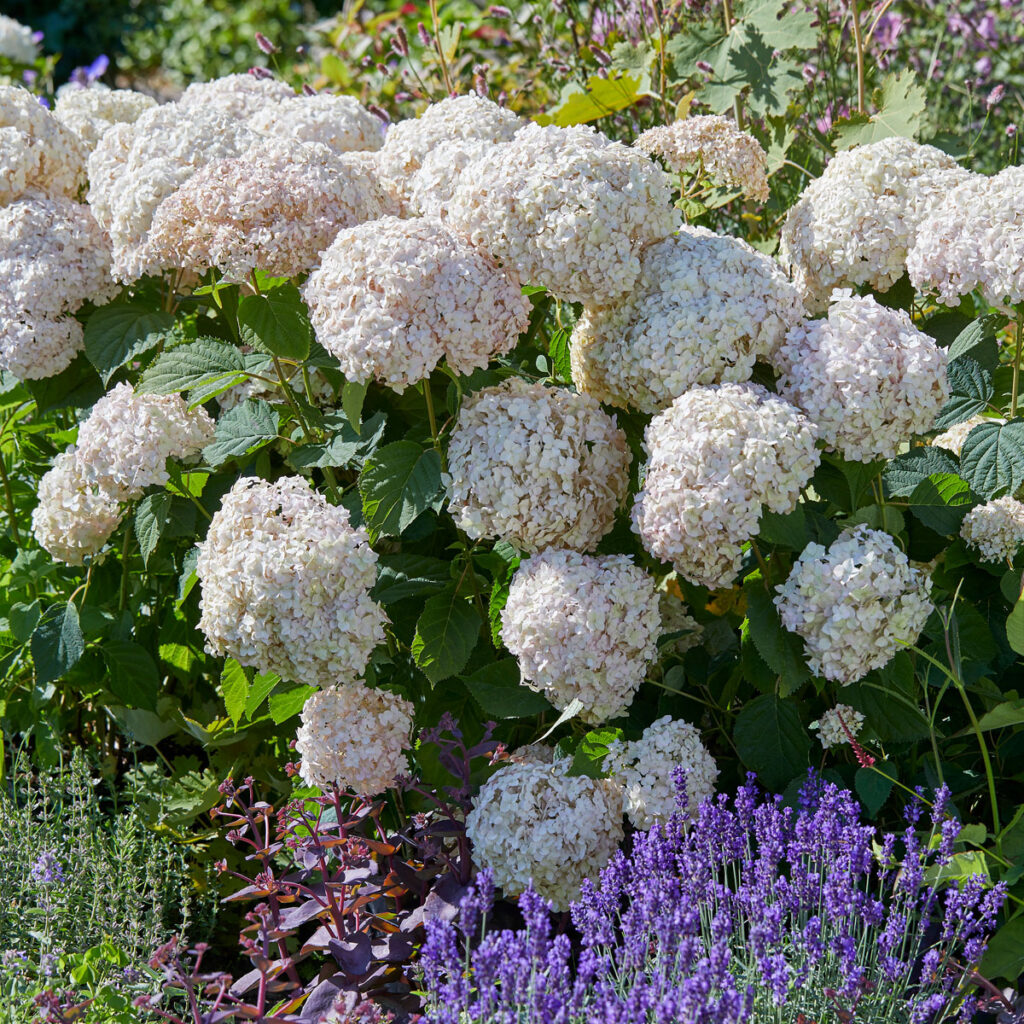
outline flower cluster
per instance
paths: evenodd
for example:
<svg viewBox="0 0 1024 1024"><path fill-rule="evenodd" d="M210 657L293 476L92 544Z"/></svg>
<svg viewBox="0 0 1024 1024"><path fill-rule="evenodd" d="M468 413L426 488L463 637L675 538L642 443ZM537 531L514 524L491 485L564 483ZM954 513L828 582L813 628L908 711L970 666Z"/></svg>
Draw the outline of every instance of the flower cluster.
<svg viewBox="0 0 1024 1024"><path fill-rule="evenodd" d="M250 477L239 480L223 500L201 545L196 569L202 588L200 628L212 653L230 655L241 664L294 681L319 686L351 683L362 674L373 650L384 637L384 612L368 595L376 580L377 554L371 549L365 530L352 528L346 508L332 506L301 477L284 477L273 483Z"/></svg>
<svg viewBox="0 0 1024 1024"><path fill-rule="evenodd" d="M489 536L504 539L528 553L554 546L591 551L611 527L627 493L630 453L623 433L592 397L513 378L499 386L480 389L464 402L449 445L449 509L459 527L473 538Z"/></svg>
<svg viewBox="0 0 1024 1024"><path fill-rule="evenodd" d="M261 134L282 140L286 139L323 145L339 155L347 152L379 150L384 142L380 122L353 97L320 92L312 96L291 96L262 106L249 117L249 126Z"/></svg>
<svg viewBox="0 0 1024 1024"><path fill-rule="evenodd" d="M739 571L743 544L755 536L763 509L782 513L792 509L819 462L814 426L798 410L759 386L751 384L727 384L690 389L650 422L644 439L649 458L646 476L632 508L633 527L649 553L673 565L682 578L713 588L730 583Z"/></svg>
<svg viewBox="0 0 1024 1024"><path fill-rule="evenodd" d="M612 857L623 837L620 788L611 780L567 775L568 758L551 765L513 762L499 769L482 787L465 823L477 863L493 872L493 878L507 896L517 895L530 887L562 911L578 896L582 881L595 878Z"/></svg>
<svg viewBox="0 0 1024 1024"><path fill-rule="evenodd" d="M773 259L754 250L742 240L714 234L704 229L683 227L677 235L649 247L641 256L641 272L631 292L618 302L586 308L573 332L570 351L575 386L610 404L656 413L693 386L748 380L757 357L769 355L805 314L800 296Z"/></svg>
<svg viewBox="0 0 1024 1024"><path fill-rule="evenodd" d="M87 152L91 152L96 146L104 133L111 125L121 123L133 123L144 113L157 105L152 97L130 89L111 89L95 85L88 88L75 88L59 92L54 107L54 115L79 138Z"/></svg>
<svg viewBox="0 0 1024 1024"><path fill-rule="evenodd" d="M768 199L767 154L755 137L738 128L734 120L720 115L696 115L662 126L651 128L642 133L633 144L644 152L661 157L667 166L681 174L694 171L703 171L715 182L738 189L747 197L763 202Z"/></svg>
<svg viewBox="0 0 1024 1024"><path fill-rule="evenodd" d="M1004 496L982 504L968 512L962 524L961 535L968 544L980 552L984 560L992 563L1011 562L1024 544L1024 503L1011 496Z"/></svg>
<svg viewBox="0 0 1024 1024"><path fill-rule="evenodd" d="M952 158L936 148L896 136L838 153L827 165L823 174L810 184L789 212L781 236L780 259L801 290L810 309L823 310L834 288L865 284L884 292L905 274L908 253L914 245L919 225L927 212L968 175Z"/></svg>
<svg viewBox="0 0 1024 1024"><path fill-rule="evenodd" d="M460 175L448 213L453 228L517 271L525 283L546 287L556 298L592 303L611 300L630 290L640 273L640 254L645 246L670 235L678 224L678 213L670 204L670 186L666 175L641 152L610 140L588 126L565 128L528 124L503 146L497 158L487 153L469 162Z"/></svg>
<svg viewBox="0 0 1024 1024"><path fill-rule="evenodd" d="M412 723L413 704L389 692L371 689L357 682L338 686L329 686L313 694L304 705L296 738L296 749L301 756L300 775L306 783L327 791L334 786L367 796L378 794L391 786L396 776L408 770L405 755Z"/></svg>
<svg viewBox="0 0 1024 1024"><path fill-rule="evenodd" d="M956 424L932 438L931 445L943 448L959 456L964 443L971 432L976 426L989 422L999 424L1006 423L1003 418L991 418L980 414Z"/></svg>
<svg viewBox="0 0 1024 1024"><path fill-rule="evenodd" d="M348 380L363 381L373 377L398 390L426 377L443 357L455 372L466 375L512 348L528 322L530 306L516 278L499 267L492 258L454 235L439 222L422 218L404 220L387 216L340 232L305 285L304 294L318 341L338 359Z"/></svg>
<svg viewBox="0 0 1024 1024"><path fill-rule="evenodd" d="M34 33L31 28L6 15L0 14L0 57L4 57L15 63L30 65L37 59L38 47Z"/></svg>
<svg viewBox="0 0 1024 1024"><path fill-rule="evenodd" d="M446 216L462 173L471 163L483 157L501 160L501 144L487 139L458 139L432 149L423 156L421 164L408 180L406 192L408 213L442 219Z"/></svg>
<svg viewBox="0 0 1024 1024"><path fill-rule="evenodd" d="M113 297L117 289L110 277L110 245L86 206L62 197L22 199L0 209L0 367L23 379L38 379L53 376L66 368L82 346L82 330L77 321L65 314L76 312L85 302L103 303Z"/></svg>
<svg viewBox="0 0 1024 1024"><path fill-rule="evenodd" d="M977 289L992 306L1014 305L1024 301L1024 271L1020 257L1024 236L1019 209L1019 197L1024 186L1024 167L1011 166L992 177L972 175L937 198L921 222L907 261L911 281L919 291L936 291L940 302L954 307L962 297Z"/></svg>
<svg viewBox="0 0 1024 1024"><path fill-rule="evenodd" d="M778 382L779 393L805 412L817 426L822 440L851 460L869 462L878 457L894 457L910 435L929 431L947 398L946 353L931 337L915 327L907 312L884 307L873 298L853 296L849 291L836 290L826 318L794 326L772 360L782 372Z"/></svg>
<svg viewBox="0 0 1024 1024"><path fill-rule="evenodd" d="M374 178L356 163L320 144L298 142L288 139L265 139L251 146L243 154L203 166L157 208L149 231L148 246L163 264L201 273L214 266L222 271L224 281L245 282L257 267L270 275L291 277L309 270L342 229L382 216L385 196Z"/></svg>
<svg viewBox="0 0 1024 1024"><path fill-rule="evenodd" d="M189 85L185 90L179 102L182 109L194 111L216 111L238 121L252 116L269 106L273 106L296 95L286 83L275 79L251 74L239 73Z"/></svg>
<svg viewBox="0 0 1024 1024"><path fill-rule="evenodd" d="M77 136L40 103L33 94L22 88L0 85L0 207L25 196L78 198L85 183L85 152Z"/></svg>
<svg viewBox="0 0 1024 1024"><path fill-rule="evenodd" d="M694 815L702 802L713 794L718 774L718 768L713 758L701 741L699 729L686 722L665 715L650 724L637 741L614 740L610 745L604 766L623 787L623 810L637 829L646 830L656 822L664 823L677 811L680 798L674 775L677 768L685 779L685 810Z"/></svg>
<svg viewBox="0 0 1024 1024"><path fill-rule="evenodd" d="M801 553L785 583L777 587L774 600L784 626L804 639L809 667L815 674L846 685L887 664L905 645L915 643L933 608L929 599L932 579L912 565L889 534L860 525L841 534L828 548L813 542Z"/></svg>
<svg viewBox="0 0 1024 1024"><path fill-rule="evenodd" d="M835 746L850 742L850 738L856 739L859 734L864 722L864 715L859 711L846 704L837 704L822 714L817 724L819 739L823 748L828 749Z"/></svg>
<svg viewBox="0 0 1024 1024"><path fill-rule="evenodd" d="M523 681L543 694L561 711L575 698L583 704L580 715L587 723L596 724L623 714L645 677L647 665L655 657L660 630L659 601L654 580L624 555L591 556L571 551L550 549L524 560L514 575L502 617L502 638L507 648L518 658Z"/></svg>

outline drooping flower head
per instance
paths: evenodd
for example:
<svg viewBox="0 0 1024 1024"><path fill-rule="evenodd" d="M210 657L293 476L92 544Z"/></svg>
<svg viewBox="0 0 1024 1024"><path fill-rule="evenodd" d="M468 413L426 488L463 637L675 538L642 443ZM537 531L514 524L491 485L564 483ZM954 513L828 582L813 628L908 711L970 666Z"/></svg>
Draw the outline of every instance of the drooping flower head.
<svg viewBox="0 0 1024 1024"><path fill-rule="evenodd" d="M376 580L376 556L363 529L352 528L346 508L331 506L304 478L292 476L271 483L255 478L241 478L224 498L200 547L197 572L202 588L200 628L212 653L228 655L261 672L273 671L285 679L321 687L355 682L363 673L374 647L384 638L384 612L368 595Z"/></svg>
<svg viewBox="0 0 1024 1024"><path fill-rule="evenodd" d="M649 460L643 486L633 502L633 528L650 554L673 565L686 580L712 588L731 583L740 569L743 544L756 535L762 511L789 512L819 463L815 429L808 419L789 403L754 384L726 384L690 389L650 422L644 438Z"/></svg>
<svg viewBox="0 0 1024 1024"><path fill-rule="evenodd" d="M1024 503L1009 495L982 504L967 513L961 527L961 535L968 545L978 551L987 562L1012 562L1024 544Z"/></svg>
<svg viewBox="0 0 1024 1024"><path fill-rule="evenodd" d="M584 704L579 716L593 725L619 716L626 710L646 675L647 666L656 655L660 629L659 600L654 580L624 555L591 556L568 550L550 549L522 561L513 578L502 617L502 642L518 658L523 681L543 694L561 711L575 698Z"/></svg>
<svg viewBox="0 0 1024 1024"><path fill-rule="evenodd" d="M515 276L502 269L490 256L465 242L437 221L420 218L405 220L387 216L340 232L305 286L304 293L319 343L338 358L348 380L363 381L372 377L399 390L426 377L442 358L460 375L487 366L492 358L511 349L528 323L530 305Z"/></svg>
<svg viewBox="0 0 1024 1024"><path fill-rule="evenodd" d="M915 643L933 607L929 599L931 579L922 571L911 566L907 557L889 534L860 525L844 532L828 548L813 542L804 549L784 584L776 587L775 603L784 626L804 639L809 667L816 674L845 685L856 682L872 671L884 666L908 644Z"/></svg>
<svg viewBox="0 0 1024 1024"><path fill-rule="evenodd" d="M716 235L706 229L685 227L675 236L647 247L641 258L641 273L632 290L618 302L586 307L573 332L570 351L574 384L605 403L655 413L695 385L745 381L750 377L756 358L767 356L805 315L800 297L774 260L735 238Z"/></svg>
<svg viewBox="0 0 1024 1024"><path fill-rule="evenodd" d="M640 253L646 246L671 234L678 224L678 212L671 204L668 177L643 154L585 126L565 128L528 124L495 154L484 153L462 170L448 213L452 227L517 271L525 283L545 287L559 299L592 303L612 301L630 290L640 273Z"/></svg>
<svg viewBox="0 0 1024 1024"><path fill-rule="evenodd" d="M449 509L457 524L472 537L493 537L507 540L522 551L535 552L551 546L590 551L610 529L627 492L630 455L624 434L592 397L513 378L498 386L481 389L464 401L449 446Z"/></svg>

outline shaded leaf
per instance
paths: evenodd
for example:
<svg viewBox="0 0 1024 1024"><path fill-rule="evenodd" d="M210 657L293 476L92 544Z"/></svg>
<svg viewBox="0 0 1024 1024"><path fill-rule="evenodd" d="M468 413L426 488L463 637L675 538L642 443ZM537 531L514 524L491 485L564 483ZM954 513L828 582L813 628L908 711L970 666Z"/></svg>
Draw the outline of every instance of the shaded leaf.
<svg viewBox="0 0 1024 1024"><path fill-rule="evenodd" d="M249 453L263 446L278 436L279 420L278 413L263 399L247 399L220 417L216 424L214 439L202 452L209 466L215 467L230 459Z"/></svg>
<svg viewBox="0 0 1024 1024"><path fill-rule="evenodd" d="M834 132L834 139L837 150L879 141L892 136L912 138L916 135L926 104L926 95L923 88L916 82L914 72L908 69L898 73L886 75L881 87L872 98L877 112L870 116L855 114L848 118L838 118Z"/></svg>
<svg viewBox="0 0 1024 1024"><path fill-rule="evenodd" d="M909 502L911 513L926 526L942 536L958 535L964 517L975 503L969 485L957 474L937 473L931 475L917 485L910 496Z"/></svg>
<svg viewBox="0 0 1024 1024"><path fill-rule="evenodd" d="M955 424L963 422L984 411L993 395L992 374L971 357L963 356L947 363L947 374L950 390L950 395L934 423L934 430L945 430Z"/></svg>
<svg viewBox="0 0 1024 1024"><path fill-rule="evenodd" d="M466 688L486 715L499 719L525 718L551 711L551 705L541 694L520 684L520 673L518 663L514 658L507 658L491 664L463 678Z"/></svg>
<svg viewBox="0 0 1024 1024"><path fill-rule="evenodd" d="M986 498L992 498L1003 492L1015 492L1024 482L1024 420L1018 418L1003 424L994 421L980 424L973 429L964 441L960 456L961 474L975 492Z"/></svg>
<svg viewBox="0 0 1024 1024"><path fill-rule="evenodd" d="M473 605L457 597L452 588L427 600L418 621L412 644L412 652L415 663L433 684L458 673L464 668L479 637L480 619Z"/></svg>
<svg viewBox="0 0 1024 1024"><path fill-rule="evenodd" d="M295 285L286 282L260 294L243 296L238 303L238 320L241 337L244 342L278 357L302 362L309 355L312 338L312 328L298 289Z"/></svg>
<svg viewBox="0 0 1024 1024"><path fill-rule="evenodd" d="M744 706L736 721L733 735L741 760L751 770L757 773L765 786L778 790L793 778L806 770L810 749L810 739L792 702L786 701L773 694L767 694L758 697Z"/></svg>
<svg viewBox="0 0 1024 1024"><path fill-rule="evenodd" d="M359 487L366 522L376 535L398 536L424 511L432 505L442 489L440 455L434 448L425 448L413 441L399 441L378 449L367 462L360 476Z"/></svg>
<svg viewBox="0 0 1024 1024"><path fill-rule="evenodd" d="M157 545L167 523L172 501L171 495L165 492L145 496L140 502L135 513L134 526L144 564L148 566L148 559Z"/></svg>
<svg viewBox="0 0 1024 1024"><path fill-rule="evenodd" d="M30 646L38 684L42 685L59 679L81 658L85 648L77 608L73 602L48 608L32 634Z"/></svg>
<svg viewBox="0 0 1024 1024"><path fill-rule="evenodd" d="M894 457L883 469L882 478L886 496L893 498L909 497L920 483L933 474L958 474L960 467L958 458L944 449L930 446L920 446Z"/></svg>
<svg viewBox="0 0 1024 1024"><path fill-rule="evenodd" d="M174 315L163 311L155 311L140 303L106 305L96 309L90 316L84 328L85 354L102 378L105 385L119 368L132 359L155 346L174 325Z"/></svg>

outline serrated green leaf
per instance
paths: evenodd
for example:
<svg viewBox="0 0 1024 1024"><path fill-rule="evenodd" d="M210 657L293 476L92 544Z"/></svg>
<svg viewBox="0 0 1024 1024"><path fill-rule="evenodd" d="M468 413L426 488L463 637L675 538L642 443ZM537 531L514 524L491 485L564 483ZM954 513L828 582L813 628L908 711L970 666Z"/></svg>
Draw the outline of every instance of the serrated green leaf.
<svg viewBox="0 0 1024 1024"><path fill-rule="evenodd" d="M167 523L173 497L165 492L145 496L140 502L135 513L134 526L144 563L148 567L148 559L156 547Z"/></svg>
<svg viewBox="0 0 1024 1024"><path fill-rule="evenodd" d="M559 104L547 114L537 118L538 123L551 124L563 127L588 123L632 106L644 96L649 94L650 86L649 76L645 74L620 73L603 78L599 76L591 76L584 87L575 82L563 89Z"/></svg>
<svg viewBox="0 0 1024 1024"><path fill-rule="evenodd" d="M1003 492L1015 492L1024 482L1024 420L1019 418L1003 424L994 421L980 424L973 429L963 443L960 457L961 473L976 493L986 498L992 498Z"/></svg>
<svg viewBox="0 0 1024 1024"><path fill-rule="evenodd" d="M323 444L310 444L299 446L289 453L287 461L296 471L303 472L313 468L334 467L347 467L361 464L378 448L386 426L386 415L379 411L362 425L358 434L348 422L341 424L331 438Z"/></svg>
<svg viewBox="0 0 1024 1024"><path fill-rule="evenodd" d="M945 430L984 411L992 397L994 392L991 373L970 356L962 356L947 363L947 375L950 391L949 397L932 427L937 430Z"/></svg>
<svg viewBox="0 0 1024 1024"><path fill-rule="evenodd" d="M1011 701L1005 701L997 705L983 715L978 722L978 729L983 732L999 729L1024 723L1024 698Z"/></svg>
<svg viewBox="0 0 1024 1024"><path fill-rule="evenodd" d="M897 456L886 465L882 472L882 479L886 497L899 498L909 497L921 482L934 474L958 474L960 467L959 460L945 449L929 446L920 446Z"/></svg>
<svg viewBox="0 0 1024 1024"><path fill-rule="evenodd" d="M245 364L242 353L232 345L209 339L201 338L193 342L175 347L161 354L144 373L138 387L138 391L159 394L169 394L200 389L206 392L217 388L205 397L211 397L244 379Z"/></svg>
<svg viewBox="0 0 1024 1024"><path fill-rule="evenodd" d="M472 604L456 596L452 587L426 601L418 621L411 649L415 663L433 685L462 671L479 637L481 624L479 616Z"/></svg>
<svg viewBox="0 0 1024 1024"><path fill-rule="evenodd" d="M888 74L873 98L876 113L870 116L856 114L837 121L833 135L836 148L841 149L875 142L894 136L914 138L920 126L921 117L926 107L926 95L924 89L916 82L914 72L909 69L896 73Z"/></svg>
<svg viewBox="0 0 1024 1024"><path fill-rule="evenodd" d="M572 382L572 371L570 353L570 333L560 327L552 336L549 345L548 353L551 359L557 379L567 382Z"/></svg>
<svg viewBox="0 0 1024 1024"><path fill-rule="evenodd" d="M859 508L842 522L844 527L852 527L862 523L873 529L887 532L894 536L898 536L905 528L905 521L901 512L896 508L890 505L880 505L876 503Z"/></svg>
<svg viewBox="0 0 1024 1024"><path fill-rule="evenodd" d="M426 448L412 441L399 441L378 449L366 463L359 479L359 488L365 520L375 535L398 536L423 512L432 505L442 490L440 455L434 448Z"/></svg>
<svg viewBox="0 0 1024 1024"><path fill-rule="evenodd" d="M383 554L378 561L378 579L371 593L372 598L385 606L412 597L422 598L446 588L451 580L450 563L440 558L409 553Z"/></svg>
<svg viewBox="0 0 1024 1024"><path fill-rule="evenodd" d="M161 311L154 311L140 302L99 307L91 314L84 328L84 345L86 355L102 378L105 385L119 368L132 359L154 347L174 325L174 315Z"/></svg>
<svg viewBox="0 0 1024 1024"><path fill-rule="evenodd" d="M250 688L250 682L249 673L234 659L228 658L225 662L220 681L220 689L228 715L236 727L239 723L245 710Z"/></svg>
<svg viewBox="0 0 1024 1024"><path fill-rule="evenodd" d="M77 607L70 601L65 604L49 608L32 633L30 647L38 684L42 685L59 679L80 659L85 649Z"/></svg>
<svg viewBox="0 0 1024 1024"><path fill-rule="evenodd" d="M316 688L308 685L301 685L281 692L269 694L268 703L268 710L273 723L280 725L300 712L308 699L316 692Z"/></svg>
<svg viewBox="0 0 1024 1024"><path fill-rule="evenodd" d="M784 628L775 605L761 578L748 581L743 587L746 598L749 635L761 657L780 681L780 691L784 696L793 693L811 677L805 660L803 644L799 637Z"/></svg>
<svg viewBox="0 0 1024 1024"><path fill-rule="evenodd" d="M910 510L914 516L926 526L942 536L958 536L963 519L975 503L969 485L958 474L932 474L916 486L909 499Z"/></svg>
<svg viewBox="0 0 1024 1024"><path fill-rule="evenodd" d="M342 388L342 410L347 419L352 431L357 437L362 435L362 411L369 385L369 381L363 382L346 382Z"/></svg>
<svg viewBox="0 0 1024 1024"><path fill-rule="evenodd" d="M1006 627L1008 644L1016 654L1024 655L1024 599L1019 597L1007 620Z"/></svg>
<svg viewBox="0 0 1024 1024"><path fill-rule="evenodd" d="M884 761L874 767L860 767L856 773L854 780L856 792L870 818L874 818L881 809L894 787L894 779L897 774L894 766Z"/></svg>
<svg viewBox="0 0 1024 1024"><path fill-rule="evenodd" d="M733 738L743 764L758 775L765 787L777 790L807 769L811 742L793 703L782 699L774 694L765 694L754 699L744 706L735 723Z"/></svg>
<svg viewBox="0 0 1024 1024"><path fill-rule="evenodd" d="M272 672L255 674L251 682L244 710L245 718L252 719L264 701L281 680L279 676Z"/></svg>
<svg viewBox="0 0 1024 1024"><path fill-rule="evenodd" d="M623 734L621 729L607 726L591 730L582 737L573 754L572 764L567 772L567 776L583 776L595 779L606 778L605 762L611 743L621 739Z"/></svg>
<svg viewBox="0 0 1024 1024"><path fill-rule="evenodd" d="M520 684L520 673L518 663L514 658L506 658L486 666L463 678L466 688L485 714L499 720L530 717L552 711L551 705L541 694Z"/></svg>
<svg viewBox="0 0 1024 1024"><path fill-rule="evenodd" d="M110 640L103 644L102 651L108 670L107 686L128 708L140 708L151 711L156 710L159 687L159 673L155 663L144 647L132 641Z"/></svg>
<svg viewBox="0 0 1024 1024"><path fill-rule="evenodd" d="M241 337L244 342L278 357L302 362L309 354L313 333L306 309L296 285L287 283L278 285L265 293L243 296L238 304L238 320Z"/></svg>
<svg viewBox="0 0 1024 1024"><path fill-rule="evenodd" d="M999 348L996 335L1007 323L1007 318L999 314L987 314L975 320L960 332L950 345L948 352L948 358L951 362L967 356L974 360L990 373L994 372L999 363Z"/></svg>
<svg viewBox="0 0 1024 1024"><path fill-rule="evenodd" d="M179 607L186 599L198 581L196 569L199 553L198 548L192 548L184 555L182 563L182 571L179 578L177 596L177 603Z"/></svg>
<svg viewBox="0 0 1024 1024"><path fill-rule="evenodd" d="M204 458L211 467L215 467L230 459L250 453L264 446L278 436L279 422L278 413L263 399L247 399L220 417L216 424L214 439L203 451Z"/></svg>

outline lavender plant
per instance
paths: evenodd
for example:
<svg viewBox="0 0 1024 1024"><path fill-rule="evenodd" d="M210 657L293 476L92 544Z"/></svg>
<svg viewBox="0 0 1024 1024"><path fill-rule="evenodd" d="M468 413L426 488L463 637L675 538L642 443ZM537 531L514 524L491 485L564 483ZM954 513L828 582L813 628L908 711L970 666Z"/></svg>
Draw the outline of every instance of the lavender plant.
<svg viewBox="0 0 1024 1024"><path fill-rule="evenodd" d="M668 1024L680 1021L733 1024L750 1021L795 1024L830 1021L875 1023L969 1021L981 1004L1004 999L975 972L1006 894L1002 884L989 888L979 875L947 887L943 871L953 856L961 825L949 812L949 790L937 791L929 820L922 821L923 799L910 804L902 832L882 832L864 823L852 793L810 774L795 808L763 793L750 778L730 801L723 795L686 814L685 771L675 770L680 809L668 822L636 835L631 852L617 854L594 883L586 882L570 916L579 941L553 929L547 904L531 890L519 900L526 926L518 930L486 930L495 895L489 871L481 872L456 921L430 921L422 960L430 1024L525 1024L531 1022Z"/></svg>

